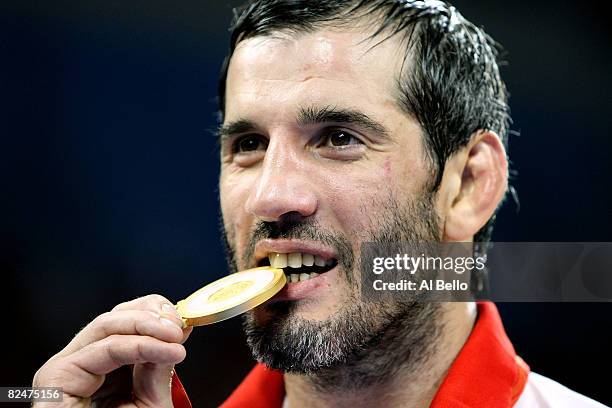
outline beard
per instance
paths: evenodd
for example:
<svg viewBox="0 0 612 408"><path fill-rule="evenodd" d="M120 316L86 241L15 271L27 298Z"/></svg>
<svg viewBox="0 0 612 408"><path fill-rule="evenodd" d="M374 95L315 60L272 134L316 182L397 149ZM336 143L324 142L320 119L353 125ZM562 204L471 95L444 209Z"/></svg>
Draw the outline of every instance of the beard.
<svg viewBox="0 0 612 408"><path fill-rule="evenodd" d="M252 257L256 242L266 238L304 239L320 242L333 247L338 255L338 271L349 289L338 311L323 321L313 321L301 318L296 313L297 302L283 301L260 306L269 318L259 322L253 310L245 313L243 321L247 342L255 359L269 367L291 373L307 375L313 384L322 390L347 389L383 384L399 370L414 371L434 353L441 327L440 303L388 298L383 300L366 299L361 295L356 277L361 269L359 257L355 255L349 240L342 234L326 230L312 220L286 218L273 223L263 221L255 226L242 259L244 265ZM439 222L434 207L432 194L426 192L420 200L401 203L392 195L376 205L378 217L373 219L364 209L361 215L366 218L368 227L359 238L360 242L387 243L397 242L418 243L439 241ZM226 237L228 260L232 269L237 270L237 260L231 244L232 237Z"/></svg>

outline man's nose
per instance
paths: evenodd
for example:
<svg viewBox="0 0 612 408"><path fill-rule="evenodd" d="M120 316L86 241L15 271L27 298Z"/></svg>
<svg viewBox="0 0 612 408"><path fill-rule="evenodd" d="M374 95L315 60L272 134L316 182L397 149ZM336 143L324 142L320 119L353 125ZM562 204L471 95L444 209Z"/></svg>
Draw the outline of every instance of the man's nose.
<svg viewBox="0 0 612 408"><path fill-rule="evenodd" d="M246 203L246 210L263 221L273 222L279 220L288 214L309 217L315 213L318 205L316 195L312 188L311 181L302 164L298 161L297 157L284 146L271 144L268 148L257 180L253 186Z"/></svg>

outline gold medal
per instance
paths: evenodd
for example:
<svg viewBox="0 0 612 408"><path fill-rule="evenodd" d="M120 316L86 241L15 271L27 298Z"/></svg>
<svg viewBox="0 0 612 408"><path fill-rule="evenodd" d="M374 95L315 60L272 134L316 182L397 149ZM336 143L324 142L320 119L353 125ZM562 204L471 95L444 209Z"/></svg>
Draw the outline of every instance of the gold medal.
<svg viewBox="0 0 612 408"><path fill-rule="evenodd" d="M178 312L187 326L196 326L212 324L233 317L256 307L269 299L281 290L286 285L286 277L282 269L265 266L246 270L231 274L203 287L185 299L178 302L176 306Z"/></svg>

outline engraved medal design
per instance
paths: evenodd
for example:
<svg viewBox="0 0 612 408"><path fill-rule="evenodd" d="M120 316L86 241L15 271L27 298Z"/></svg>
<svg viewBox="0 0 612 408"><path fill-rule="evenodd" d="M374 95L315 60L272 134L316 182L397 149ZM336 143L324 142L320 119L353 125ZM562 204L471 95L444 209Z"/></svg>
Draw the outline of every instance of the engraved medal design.
<svg viewBox="0 0 612 408"><path fill-rule="evenodd" d="M264 266L234 273L209 284L200 289L185 299L178 302L176 306L178 312L187 326L195 326L211 324L228 319L253 308L268 300L282 289L286 283L286 277L282 269Z"/></svg>

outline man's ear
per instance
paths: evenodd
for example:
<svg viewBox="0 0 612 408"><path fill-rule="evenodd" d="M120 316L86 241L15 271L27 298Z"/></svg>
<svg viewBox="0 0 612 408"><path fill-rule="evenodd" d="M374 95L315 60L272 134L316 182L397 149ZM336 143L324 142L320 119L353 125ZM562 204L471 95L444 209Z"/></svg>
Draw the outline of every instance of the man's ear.
<svg viewBox="0 0 612 408"><path fill-rule="evenodd" d="M442 189L446 184L446 213L444 229L444 241L469 242L480 228L484 226L493 214L504 195L507 189L508 177L508 167L505 149L500 139L493 131L481 131L474 134L470 143L449 159L445 168L442 184Z"/></svg>

